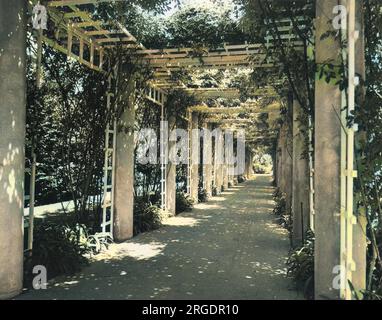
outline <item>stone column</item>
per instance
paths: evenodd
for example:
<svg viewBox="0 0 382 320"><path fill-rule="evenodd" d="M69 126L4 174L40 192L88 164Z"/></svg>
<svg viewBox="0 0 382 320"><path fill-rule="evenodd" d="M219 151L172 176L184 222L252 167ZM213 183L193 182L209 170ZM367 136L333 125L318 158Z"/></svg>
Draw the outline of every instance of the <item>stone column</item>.
<svg viewBox="0 0 382 320"><path fill-rule="evenodd" d="M133 225L134 203L134 151L135 147L134 138L135 110L135 96L134 92L135 88L135 84L133 80L130 80L127 97L128 101L128 106L117 122L116 153L116 157L115 161L116 165L115 170L115 201L114 224L114 237L116 242L122 242L133 237Z"/></svg>
<svg viewBox="0 0 382 320"><path fill-rule="evenodd" d="M251 150L249 156L250 156L249 161L249 179L251 179L254 174L253 165L253 153Z"/></svg>
<svg viewBox="0 0 382 320"><path fill-rule="evenodd" d="M214 148L214 156L215 178L215 186L218 194L220 194L222 189L223 182L222 171L222 163L224 159L223 153L224 139L222 134L221 131L214 131L216 132Z"/></svg>
<svg viewBox="0 0 382 320"><path fill-rule="evenodd" d="M228 171L229 169L227 164L223 166L223 186L224 190L227 190L229 187L229 176Z"/></svg>
<svg viewBox="0 0 382 320"><path fill-rule="evenodd" d="M22 0L0 1L0 90L1 94L0 103L0 220L0 299L12 298L21 292L23 275L23 231L22 227L24 202L24 164L25 160L24 149L25 144L26 82L25 68L26 48L26 31L25 18L26 2Z"/></svg>
<svg viewBox="0 0 382 320"><path fill-rule="evenodd" d="M288 113L286 114L285 133L285 157L283 158L284 162L285 189L286 197L286 207L287 213L291 215L292 205L292 198L293 188L292 184L293 178L293 157L294 153L293 146L293 118L292 114L293 108L293 97L290 95L288 99Z"/></svg>
<svg viewBox="0 0 382 320"><path fill-rule="evenodd" d="M277 142L276 140L276 145L272 151L272 170L273 180L276 184L277 186L277 164L278 160L277 147Z"/></svg>
<svg viewBox="0 0 382 320"><path fill-rule="evenodd" d="M199 125L199 117L198 113L194 112L192 113L191 126L192 131L191 138L191 177L190 175L191 180L190 184L191 188L191 197L195 203L198 203L198 198L199 178L199 174L200 152L200 138L198 129Z"/></svg>
<svg viewBox="0 0 382 320"><path fill-rule="evenodd" d="M307 114L305 115L298 101L294 99L293 104L293 170L292 205L293 227L292 239L294 247L302 244L304 236L309 226L309 171L308 154L303 155L304 150L304 144L306 140L304 136L304 132L307 134L308 121Z"/></svg>
<svg viewBox="0 0 382 320"><path fill-rule="evenodd" d="M281 151L279 147L280 142L279 141L279 137L278 135L276 142L275 159L276 159L274 165L273 163L275 174L275 184L279 189L280 183L280 167L281 161L280 159L281 155Z"/></svg>
<svg viewBox="0 0 382 320"><path fill-rule="evenodd" d="M339 274L333 274L333 269L340 264L340 203L341 133L342 129L337 116L341 113L341 93L339 87L334 81L327 83L324 78L319 79L317 74L315 85L315 177L314 185L315 193L315 233L316 237L315 246L315 299L339 299L341 290L333 288L333 278ZM338 67L341 62L341 54L340 41L331 34L337 32L330 21L333 17L333 8L338 5L338 0L318 0L316 6L316 64L319 66L329 62ZM322 39L323 34L329 35Z"/></svg>
<svg viewBox="0 0 382 320"><path fill-rule="evenodd" d="M212 142L211 129L211 125L207 123L205 123L204 128L205 129L203 137L203 176L205 180L204 183L206 191L208 197L212 197Z"/></svg>
<svg viewBox="0 0 382 320"><path fill-rule="evenodd" d="M282 169L282 156L281 139L281 133L280 131L278 137L277 142L278 140L277 149L278 160L277 165L277 187L281 190Z"/></svg>
<svg viewBox="0 0 382 320"><path fill-rule="evenodd" d="M287 154L286 143L286 134L285 125L282 125L281 129L280 130L280 139L279 137L280 145L280 171L279 185L280 191L284 193L286 192L286 173L285 171Z"/></svg>
<svg viewBox="0 0 382 320"><path fill-rule="evenodd" d="M169 141L168 146L169 150L169 154L173 155L169 159L167 166L166 189L166 209L169 214L173 216L176 214L176 163L173 163L173 161L176 157L176 141ZM176 129L176 120L175 116L171 115L168 119L169 137L171 132Z"/></svg>
<svg viewBox="0 0 382 320"><path fill-rule="evenodd" d="M232 186L236 185L235 184L235 179L237 182L237 177L234 175L236 174L235 167L234 145L235 137L235 131L229 130L227 130L225 136L225 144L224 148L225 150L225 159L226 169L225 167L227 177L223 184L224 188L227 189L229 184Z"/></svg>
<svg viewBox="0 0 382 320"><path fill-rule="evenodd" d="M246 179L249 179L250 160L250 151L248 148L246 151L245 171L245 173L244 174Z"/></svg>
<svg viewBox="0 0 382 320"><path fill-rule="evenodd" d="M228 189L229 185L229 181L230 177L229 172L231 166L229 163L229 158L231 150L228 150L227 147L227 141L224 137L223 148L225 156L224 159L224 163L222 166L223 184L223 190L225 191Z"/></svg>
<svg viewBox="0 0 382 320"><path fill-rule="evenodd" d="M223 191L226 191L228 188L228 169L227 158L228 156L226 146L226 138L224 134L223 135L221 143L223 155L223 163L220 168L222 177L222 185Z"/></svg>

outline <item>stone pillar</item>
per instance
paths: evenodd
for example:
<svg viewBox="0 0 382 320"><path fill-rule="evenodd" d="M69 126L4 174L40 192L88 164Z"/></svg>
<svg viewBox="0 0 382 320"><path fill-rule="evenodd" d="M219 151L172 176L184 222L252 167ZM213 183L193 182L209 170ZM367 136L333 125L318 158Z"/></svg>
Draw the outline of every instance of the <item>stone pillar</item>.
<svg viewBox="0 0 382 320"><path fill-rule="evenodd" d="M277 186L277 164L278 160L277 147L277 139L276 141L276 145L275 145L273 150L272 151L272 171L273 181Z"/></svg>
<svg viewBox="0 0 382 320"><path fill-rule="evenodd" d="M223 189L226 190L229 188L229 176L228 171L229 169L227 164L226 163L223 167Z"/></svg>
<svg viewBox="0 0 382 320"><path fill-rule="evenodd" d="M176 141L169 141L168 146L169 150L169 154L173 155L169 159L167 166L166 189L166 209L169 214L173 216L176 214L176 163L173 163L173 161L176 157ZM169 138L171 132L176 129L176 119L173 115L168 118Z"/></svg>
<svg viewBox="0 0 382 320"><path fill-rule="evenodd" d="M248 179L251 179L254 174L253 165L253 153L254 152L250 151L249 156L249 164Z"/></svg>
<svg viewBox="0 0 382 320"><path fill-rule="evenodd" d="M224 158L223 153L224 139L222 133L218 130L214 132L217 132L215 136L214 153L215 182L215 186L218 194L220 194L222 189L223 182L222 171L222 165Z"/></svg>
<svg viewBox="0 0 382 320"><path fill-rule="evenodd" d="M224 159L224 163L222 166L223 184L223 190L225 191L228 189L229 185L229 171L231 166L229 163L229 159L231 150L227 150L230 148L227 148L227 140L225 136L224 138L223 145L224 155L225 153Z"/></svg>
<svg viewBox="0 0 382 320"><path fill-rule="evenodd" d="M25 142L26 84L25 66L26 50L26 33L25 18L26 2L22 0L0 1L0 90L1 94L0 103L0 213L0 299L12 298L21 292L23 279L23 232L22 225L24 202L24 164L25 160L24 149Z"/></svg>
<svg viewBox="0 0 382 320"><path fill-rule="evenodd" d="M282 134L280 130L278 137L277 154L278 152L278 161L277 166L278 164L277 175L277 185L280 190L281 190L282 178L282 155L283 157L282 148Z"/></svg>
<svg viewBox="0 0 382 320"><path fill-rule="evenodd" d="M307 134L308 121L307 114L305 115L298 101L294 99L293 104L293 170L292 205L293 227L292 241L294 246L298 246L302 244L306 232L309 227L309 182L309 168L308 155L303 155L304 149L304 144L306 140L304 136L304 132ZM306 121L302 120L306 118Z"/></svg>
<svg viewBox="0 0 382 320"><path fill-rule="evenodd" d="M339 87L334 81L327 83L324 78L319 79L317 74L315 85L315 177L314 185L315 193L315 233L316 237L315 246L315 299L339 299L341 290L333 288L333 278L339 274L333 274L333 269L340 264L340 203L341 133L341 127L338 117L341 113L341 93ZM331 20L333 16L333 8L338 4L338 0L318 0L316 6L316 62L318 66L328 63L338 66L341 62L341 54L340 41L331 34L337 32L333 27ZM323 34L328 35L321 39Z"/></svg>
<svg viewBox="0 0 382 320"><path fill-rule="evenodd" d="M234 157L235 152L234 150L235 142L234 144L235 138L235 131L229 130L227 130L225 136L225 143L224 147L225 153L225 171L227 176L226 179L223 184L224 188L227 189L229 185L234 186L235 184L235 180L237 181L236 173L235 168L235 155Z"/></svg>
<svg viewBox="0 0 382 320"><path fill-rule="evenodd" d="M286 203L286 207L287 213L291 215L292 205L292 199L293 187L292 183L293 179L293 153L294 155L293 144L293 96L289 94L288 103L288 111L286 115L285 132L285 157L283 158L285 167L284 169L285 183Z"/></svg>
<svg viewBox="0 0 382 320"><path fill-rule="evenodd" d="M115 167L115 201L114 224L114 235L115 241L120 242L124 241L133 237L133 225L134 203L134 151L135 147L134 138L135 110L134 102L135 98L134 92L135 88L135 84L133 80L130 80L127 97L128 101L128 106L117 122L116 152Z"/></svg>
<svg viewBox="0 0 382 320"><path fill-rule="evenodd" d="M206 123L204 126L205 129L203 137L203 176L205 180L204 183L206 191L208 197L212 197L212 142L211 129L211 125Z"/></svg>
<svg viewBox="0 0 382 320"><path fill-rule="evenodd" d="M280 178L279 185L281 192L285 193L286 191L286 161L287 157L286 138L286 134L285 125L282 125L282 126L280 130L280 158Z"/></svg>
<svg viewBox="0 0 382 320"><path fill-rule="evenodd" d="M226 138L224 134L223 135L221 145L223 151L222 151L224 156L223 157L223 163L220 168L222 177L222 187L225 192L228 188L228 162L227 164L228 155L226 147Z"/></svg>
<svg viewBox="0 0 382 320"><path fill-rule="evenodd" d="M276 184L277 188L280 188L281 176L281 159L282 155L280 145L280 132L277 138L276 153L276 162L275 167L276 165Z"/></svg>
<svg viewBox="0 0 382 320"><path fill-rule="evenodd" d="M193 112L191 118L191 127L192 131L191 138L191 168L190 179L191 193L190 195L194 202L198 204L199 173L200 153L200 138L198 129L199 125L199 116L197 112Z"/></svg>
<svg viewBox="0 0 382 320"><path fill-rule="evenodd" d="M246 179L249 179L249 174L250 176L249 172L250 162L250 150L248 149L246 149L246 155L245 168L245 172L244 174Z"/></svg>

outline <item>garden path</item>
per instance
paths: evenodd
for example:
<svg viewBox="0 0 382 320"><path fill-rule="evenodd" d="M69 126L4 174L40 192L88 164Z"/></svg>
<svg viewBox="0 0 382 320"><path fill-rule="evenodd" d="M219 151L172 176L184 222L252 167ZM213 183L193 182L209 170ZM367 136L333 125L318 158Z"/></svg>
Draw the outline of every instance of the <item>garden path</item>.
<svg viewBox="0 0 382 320"><path fill-rule="evenodd" d="M291 280L286 277L285 261L289 250L289 241L287 232L275 223L275 218L272 214L273 207L271 177L258 175L254 179L229 189L220 196L212 198L208 203L198 204L193 210L167 220L164 227L155 231L139 235L133 239L121 244L114 244L109 251L102 254L79 274L71 277L58 277L48 284L48 290L30 290L17 298L20 299L188 299L298 299L299 295L294 291Z"/></svg>

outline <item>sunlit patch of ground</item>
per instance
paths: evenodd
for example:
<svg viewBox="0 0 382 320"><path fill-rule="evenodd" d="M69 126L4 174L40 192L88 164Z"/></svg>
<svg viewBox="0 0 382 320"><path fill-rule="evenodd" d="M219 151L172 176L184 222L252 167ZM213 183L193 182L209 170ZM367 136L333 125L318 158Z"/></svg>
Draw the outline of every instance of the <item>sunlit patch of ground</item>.
<svg viewBox="0 0 382 320"><path fill-rule="evenodd" d="M122 259L126 257L131 257L137 260L145 260L150 259L158 255L164 250L165 246L164 244L156 242L145 244L138 243L131 241L133 242L127 242L120 244L114 244L110 245L109 249L97 255L93 256L93 260L118 260Z"/></svg>
<svg viewBox="0 0 382 320"><path fill-rule="evenodd" d="M178 217L169 218L163 222L164 225L175 226L188 226L193 227L199 224L200 222L200 220L195 218L189 217L178 216Z"/></svg>

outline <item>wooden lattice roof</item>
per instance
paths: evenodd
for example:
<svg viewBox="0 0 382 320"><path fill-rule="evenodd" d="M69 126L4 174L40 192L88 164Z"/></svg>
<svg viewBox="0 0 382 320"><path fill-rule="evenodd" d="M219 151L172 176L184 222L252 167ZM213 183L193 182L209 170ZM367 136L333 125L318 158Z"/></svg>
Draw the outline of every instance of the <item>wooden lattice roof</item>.
<svg viewBox="0 0 382 320"><path fill-rule="evenodd" d="M274 46L272 37L267 38L266 44L255 43L233 44L225 44L218 48L212 49L203 47L191 48L180 48L148 49L142 44L118 21L103 21L94 19L91 9L92 5L103 2L113 2L109 0L61 0L59 1L47 1L50 29L55 32L44 32L43 41L48 45L92 69L102 72L106 71L106 58L109 50L116 47L131 48L131 53L137 55L154 69L154 78L146 96L150 100L160 105L164 105L165 97L165 90L171 88L180 88L202 99L214 99L218 98L235 99L240 98L240 93L238 89L226 87L220 88L189 88L179 81L173 80L172 73L182 70L190 71L199 70L219 70L243 68L266 68L273 67L275 63L266 56L266 50ZM206 114L211 122L216 122L222 125L251 126L252 121L248 119L241 119L237 116L241 113L250 114L254 117L267 112L272 122L277 118L280 112L280 103L276 102L265 108L261 108L257 105L243 104L239 107L229 108L213 108L203 105L190 108L188 112L197 112ZM282 41L289 42L297 49L302 48L302 44L293 32L292 24L288 20L280 21L279 29ZM253 89L253 95L271 97L277 97L277 93L271 88ZM231 119L212 119L214 115L220 115ZM28 0L31 6L37 3L37 0Z"/></svg>
<svg viewBox="0 0 382 320"><path fill-rule="evenodd" d="M159 85L164 83L173 86L174 84L170 79L171 71L194 68L203 69L222 69L247 67L268 67L272 65L272 61L266 60L264 44L225 44L220 48L215 49L203 48L184 48L146 49L119 21L103 21L93 19L92 14L89 10L89 5L104 2L113 2L110 0L63 0L59 1L47 1L50 22L54 24L54 34L45 34L43 40L48 44L90 68L102 71L104 67L104 57L107 49L119 46L136 49L136 54L141 55L143 59L153 67ZM295 48L301 47L302 43L298 41L292 30L291 26L280 24L281 38L286 41L293 41ZM265 46L269 48L273 45L273 40L269 37ZM29 0L32 5L38 1Z"/></svg>

